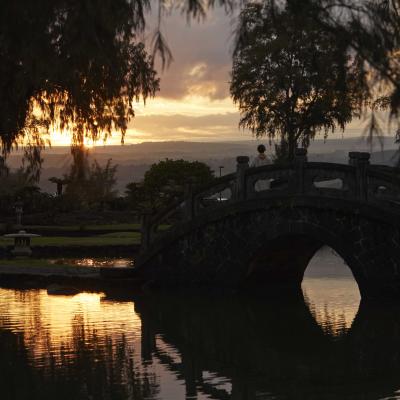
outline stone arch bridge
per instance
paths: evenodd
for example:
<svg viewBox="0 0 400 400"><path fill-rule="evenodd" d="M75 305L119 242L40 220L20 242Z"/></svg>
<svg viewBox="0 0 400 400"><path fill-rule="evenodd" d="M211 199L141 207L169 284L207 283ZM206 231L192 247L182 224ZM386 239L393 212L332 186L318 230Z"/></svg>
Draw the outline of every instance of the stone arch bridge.
<svg viewBox="0 0 400 400"><path fill-rule="evenodd" d="M324 245L328 245L343 258L353 273L363 299L400 298L400 173L397 169L369 164L369 153L350 152L348 165L307 161L306 150L298 149L294 164L285 166L271 165L250 169L248 157L237 157L237 172L217 179L209 187L197 188L188 186L184 198L158 214L144 217L142 228L142 251L136 265L136 272L140 277L157 285L223 287L231 289L258 290L268 293L278 290L298 294L306 267L313 256Z"/></svg>

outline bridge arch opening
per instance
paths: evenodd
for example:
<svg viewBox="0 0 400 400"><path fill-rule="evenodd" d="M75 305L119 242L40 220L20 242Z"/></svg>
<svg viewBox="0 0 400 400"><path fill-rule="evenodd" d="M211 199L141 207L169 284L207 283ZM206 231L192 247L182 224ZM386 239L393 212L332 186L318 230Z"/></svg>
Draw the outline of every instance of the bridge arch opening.
<svg viewBox="0 0 400 400"><path fill-rule="evenodd" d="M303 297L302 286L303 279L307 269L309 270L306 275L312 274L317 265L323 265L322 258L328 259L328 264L336 261L328 257L333 256L340 265L354 277L352 281L356 285L359 292L362 292L359 279L357 279L357 271L352 259L346 261L341 254L350 254L347 250L323 234L303 232L296 233L294 228L292 232L262 240L262 244L254 254L251 259L243 281L243 289L259 290L265 293L293 295ZM324 271L329 274L327 266Z"/></svg>
<svg viewBox="0 0 400 400"><path fill-rule="evenodd" d="M302 282L302 289L305 301L309 308L311 313L324 332L332 336L340 336L346 333L350 328L359 308L361 299L359 288L351 270L341 256L330 247L326 246L322 246L315 254L307 265Z"/></svg>
<svg viewBox="0 0 400 400"><path fill-rule="evenodd" d="M329 237L309 234L291 233L263 241L262 245L251 260L243 286L244 290L278 297L283 300L304 300L309 308L311 313L324 332L332 336L340 336L348 331L357 313L361 299L359 284L352 268L329 242ZM345 249L339 247L345 254Z"/></svg>

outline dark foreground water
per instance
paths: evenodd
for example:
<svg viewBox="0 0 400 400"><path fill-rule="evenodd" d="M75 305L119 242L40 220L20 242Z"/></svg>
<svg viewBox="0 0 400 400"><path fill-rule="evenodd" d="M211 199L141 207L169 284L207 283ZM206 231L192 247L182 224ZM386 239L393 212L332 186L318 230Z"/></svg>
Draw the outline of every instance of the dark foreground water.
<svg viewBox="0 0 400 400"><path fill-rule="evenodd" d="M306 301L294 304L281 300L230 297L218 298L209 295L185 296L150 296L120 299L97 293L83 293L73 296L49 296L45 290L0 289L0 400L32 400L41 399L71 400L96 399L234 399L400 399L400 311L396 308L359 306L359 295L354 280L330 249L325 249L311 262L303 286Z"/></svg>

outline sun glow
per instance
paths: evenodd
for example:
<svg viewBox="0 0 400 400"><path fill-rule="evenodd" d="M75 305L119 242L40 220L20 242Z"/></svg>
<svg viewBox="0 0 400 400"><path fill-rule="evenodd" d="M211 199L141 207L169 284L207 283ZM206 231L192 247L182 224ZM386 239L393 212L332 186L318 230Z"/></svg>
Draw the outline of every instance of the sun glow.
<svg viewBox="0 0 400 400"><path fill-rule="evenodd" d="M34 359L46 360L50 351L59 361L63 349L72 349L74 345L74 336L78 321L87 336L95 327L98 338L102 340L107 337L112 338L117 335L128 332L140 340L141 320L135 312L132 302L116 302L108 301L104 294L83 292L74 296L50 295L44 290L35 290L24 292L22 296L16 291L0 289L0 296L3 300L0 304L0 328L7 328L15 332L23 332L25 344L33 353Z"/></svg>
<svg viewBox="0 0 400 400"><path fill-rule="evenodd" d="M192 131L186 128L184 133L177 129L167 135L160 132L155 128L154 132L138 128L135 124L140 125L141 118L147 118L152 120L156 126L160 117L169 117L174 120L180 116L195 118L205 116L224 115L235 112L235 108L230 98L216 100L212 100L204 96L191 95L181 99L169 99L158 97L154 99L150 99L146 104L140 103L134 104L135 116L129 123L125 138L125 143L130 144L135 144L147 141L180 140L193 139L191 135ZM49 138L52 146L69 146L72 141L72 133L66 130L51 129ZM101 136L99 140L94 142L90 137L84 138L84 147L91 148L100 145L120 145L122 136L120 132L114 131L104 142ZM199 130L207 136L212 135L207 129ZM220 133L217 128L215 135Z"/></svg>
<svg viewBox="0 0 400 400"><path fill-rule="evenodd" d="M70 146L72 142L72 133L69 131L51 130L50 133L50 141L51 145L58 146ZM87 137L84 138L84 143L83 143L86 148L90 148L94 147L95 144L93 140Z"/></svg>

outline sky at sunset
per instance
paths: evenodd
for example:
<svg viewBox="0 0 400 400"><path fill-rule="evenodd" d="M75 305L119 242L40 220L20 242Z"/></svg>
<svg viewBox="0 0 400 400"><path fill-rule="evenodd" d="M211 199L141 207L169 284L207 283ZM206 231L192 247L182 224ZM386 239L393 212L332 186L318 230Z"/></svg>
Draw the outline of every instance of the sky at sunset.
<svg viewBox="0 0 400 400"><path fill-rule="evenodd" d="M138 143L146 141L203 141L207 142L248 140L252 138L251 133L238 128L239 114L229 95L229 87L235 18L225 14L224 10L218 8L208 14L207 20L200 22L192 21L189 25L185 17L179 11L164 17L162 30L166 37L174 58L169 68L163 72L158 68L161 81L161 88L155 99L148 100L145 106L141 103L137 105L135 110L136 116L129 124L124 143ZM345 136L359 136L362 129L360 121L354 121L346 130ZM55 134L52 139L53 145L69 145L69 138L65 135ZM105 144L120 144L120 135L117 133ZM146 38L148 44L151 40L151 27L149 27ZM343 133L339 132L331 137L338 138Z"/></svg>

